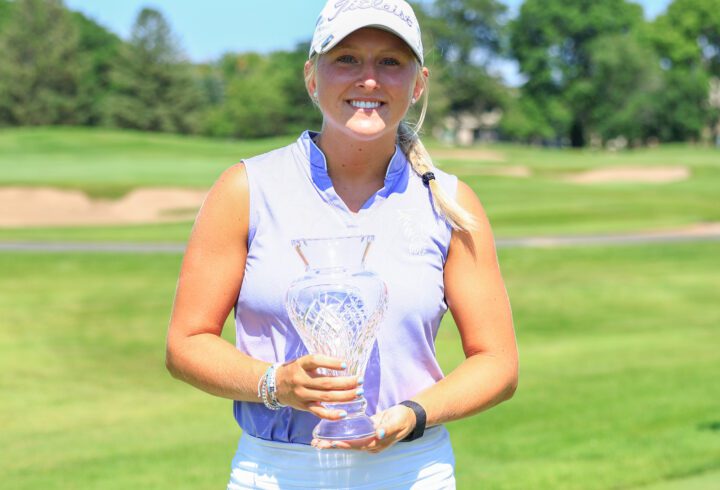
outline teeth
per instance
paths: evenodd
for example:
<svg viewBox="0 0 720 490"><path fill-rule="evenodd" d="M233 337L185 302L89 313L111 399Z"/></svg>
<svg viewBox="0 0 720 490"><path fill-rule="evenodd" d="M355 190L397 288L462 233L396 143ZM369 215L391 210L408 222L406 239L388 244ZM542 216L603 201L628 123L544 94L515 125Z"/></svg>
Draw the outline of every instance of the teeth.
<svg viewBox="0 0 720 490"><path fill-rule="evenodd" d="M350 104L354 107L364 109L373 109L377 108L382 104L379 102L375 102L355 101L351 101Z"/></svg>

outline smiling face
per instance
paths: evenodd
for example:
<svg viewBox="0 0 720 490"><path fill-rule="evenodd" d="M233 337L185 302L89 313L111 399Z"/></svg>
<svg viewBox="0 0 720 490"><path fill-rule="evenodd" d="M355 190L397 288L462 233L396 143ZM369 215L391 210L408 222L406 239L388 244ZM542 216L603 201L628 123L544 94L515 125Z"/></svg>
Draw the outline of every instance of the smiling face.
<svg viewBox="0 0 720 490"><path fill-rule="evenodd" d="M340 133L362 140L372 140L384 136L396 136L398 126L407 112L413 97L419 98L422 92L421 76L427 76L427 70L419 71L417 60L405 42L393 34L383 30L372 28L362 28L350 34L329 52L320 56L314 74L307 79L310 93L317 92L317 102L323 114L323 132ZM312 71L311 60L306 65L306 71Z"/></svg>

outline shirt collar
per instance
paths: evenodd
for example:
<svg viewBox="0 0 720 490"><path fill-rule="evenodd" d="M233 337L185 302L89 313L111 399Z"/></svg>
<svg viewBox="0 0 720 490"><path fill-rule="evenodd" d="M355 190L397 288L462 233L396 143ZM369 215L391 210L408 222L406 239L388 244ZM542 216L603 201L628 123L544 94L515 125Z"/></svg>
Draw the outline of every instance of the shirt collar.
<svg viewBox="0 0 720 490"><path fill-rule="evenodd" d="M309 159L311 167L313 168L313 176L324 174L329 180L326 157L323 152L316 144L314 139L319 133L305 130L298 140ZM409 162L400 147L396 144L394 153L387 167L385 177L385 188L391 188L396 181L401 177Z"/></svg>

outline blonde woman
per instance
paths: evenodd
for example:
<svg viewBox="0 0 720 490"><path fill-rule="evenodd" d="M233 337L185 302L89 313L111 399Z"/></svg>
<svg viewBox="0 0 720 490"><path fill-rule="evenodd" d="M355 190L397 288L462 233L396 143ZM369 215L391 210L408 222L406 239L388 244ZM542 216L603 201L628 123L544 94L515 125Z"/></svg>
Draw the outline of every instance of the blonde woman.
<svg viewBox="0 0 720 490"><path fill-rule="evenodd" d="M517 385L518 360L510 307L498 265L491 230L480 202L468 186L434 167L418 136L418 129L403 122L412 104L426 108L428 71L424 66L419 26L412 8L403 0L330 0L321 12L304 72L308 93L323 115L321 132L305 131L294 144L247 160L225 171L210 192L198 216L183 260L167 342L167 364L171 374L210 394L234 400L234 414L243 432L232 465L229 489L252 488L455 488L453 451L444 423L479 413L511 397ZM342 236L365 234L376 236L368 266L387 282L389 302L365 376L320 377L318 368L342 369L344 360L308 354L285 312L284 297L290 283L303 274L303 266L289 242L300 237ZM376 427L375 436L357 443L312 440L312 429L320 419L338 420L347 414L323 406L321 402L347 402L355 399L363 392ZM466 357L456 369L444 376L436 360L434 342L443 314L449 309L455 321ZM235 308L236 346L220 338L224 320Z"/></svg>

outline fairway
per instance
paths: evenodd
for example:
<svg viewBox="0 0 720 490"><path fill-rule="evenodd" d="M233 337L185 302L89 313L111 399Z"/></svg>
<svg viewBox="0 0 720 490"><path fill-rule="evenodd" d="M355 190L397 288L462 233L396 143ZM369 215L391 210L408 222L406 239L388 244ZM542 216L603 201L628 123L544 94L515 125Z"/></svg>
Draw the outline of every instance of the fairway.
<svg viewBox="0 0 720 490"><path fill-rule="evenodd" d="M496 145L468 150L447 148L429 140L428 144L440 168L456 174L473 188L483 202L498 237L617 233L669 229L703 223L720 222L720 155L716 149L678 145L613 153L604 151L534 148L506 145ZM73 128L39 128L35 129L6 129L0 132L0 186L48 186L81 190L96 198L119 198L133 189L149 186L178 187L207 190L224 169L245 158L291 142L294 136L261 140L227 141L193 137ZM0 240L127 241L186 242L192 222L179 223L89 227L91 226L24 228L0 228ZM622 168L629 166L639 169L672 166L687 169L688 177L681 181L662 183L615 183L577 184L566 181L566 176L593 169ZM523 167L530 173L523 177L491 174L499 169Z"/></svg>
<svg viewBox="0 0 720 490"><path fill-rule="evenodd" d="M483 414L449 425L457 459L460 489L589 489L636 488L668 481L662 489L677 488L670 483L691 478L700 483L690 488L716 488L720 481L720 433L717 332L719 326L717 263L720 245L710 243L640 246L502 250L500 256L512 300L521 354L520 388L512 401ZM11 489L202 489L223 488L239 431L235 425L229 401L213 398L172 379L163 369L164 337L181 256L173 255L4 253L0 255L0 313L5 327L0 331L0 384L4 399L0 409L0 446L8 457L0 459L0 482ZM438 355L446 372L459 362L463 355L452 321L447 317L437 340ZM232 328L226 328L227 339L232 340Z"/></svg>

